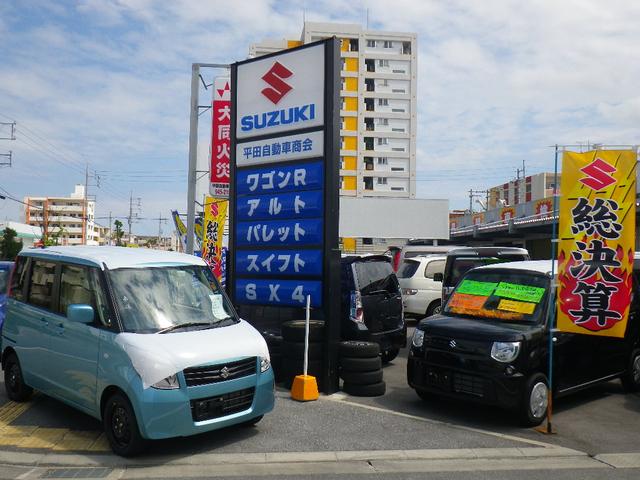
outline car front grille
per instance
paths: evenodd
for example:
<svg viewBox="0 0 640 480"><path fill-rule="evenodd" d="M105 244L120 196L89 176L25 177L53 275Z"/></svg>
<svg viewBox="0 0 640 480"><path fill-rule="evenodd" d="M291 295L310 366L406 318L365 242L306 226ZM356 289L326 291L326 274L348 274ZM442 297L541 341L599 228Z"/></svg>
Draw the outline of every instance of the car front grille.
<svg viewBox="0 0 640 480"><path fill-rule="evenodd" d="M209 420L226 416L249 409L253 403L255 388L250 388L228 393L222 395L200 399L191 400L190 404L193 421L197 422Z"/></svg>
<svg viewBox="0 0 640 480"><path fill-rule="evenodd" d="M250 357L238 361L214 365L199 367L194 367L188 368L183 371L185 377L186 385L190 387L211 384L244 377L255 374L257 366L257 357Z"/></svg>
<svg viewBox="0 0 640 480"><path fill-rule="evenodd" d="M479 397L485 397L485 381L481 377L460 373L454 373L452 385L454 392L467 394Z"/></svg>

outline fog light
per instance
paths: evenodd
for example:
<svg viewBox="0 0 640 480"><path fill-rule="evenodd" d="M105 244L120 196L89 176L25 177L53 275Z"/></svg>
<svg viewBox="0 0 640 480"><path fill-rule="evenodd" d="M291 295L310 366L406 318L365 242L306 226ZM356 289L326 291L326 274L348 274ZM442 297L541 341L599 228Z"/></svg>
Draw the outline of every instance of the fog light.
<svg viewBox="0 0 640 480"><path fill-rule="evenodd" d="M510 376L514 374L515 372L515 368L510 365L506 367L505 372L506 374Z"/></svg>

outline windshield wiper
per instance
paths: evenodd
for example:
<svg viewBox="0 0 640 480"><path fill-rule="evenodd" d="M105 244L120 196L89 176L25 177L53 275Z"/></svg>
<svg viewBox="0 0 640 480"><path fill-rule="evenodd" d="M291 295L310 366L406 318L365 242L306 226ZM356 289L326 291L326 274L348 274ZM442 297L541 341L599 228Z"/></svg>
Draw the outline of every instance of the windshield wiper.
<svg viewBox="0 0 640 480"><path fill-rule="evenodd" d="M177 329L190 327L201 326L208 326L210 327L214 325L208 322L189 322L181 324L175 325L159 330L154 333L160 334L167 333L171 331L173 331Z"/></svg>

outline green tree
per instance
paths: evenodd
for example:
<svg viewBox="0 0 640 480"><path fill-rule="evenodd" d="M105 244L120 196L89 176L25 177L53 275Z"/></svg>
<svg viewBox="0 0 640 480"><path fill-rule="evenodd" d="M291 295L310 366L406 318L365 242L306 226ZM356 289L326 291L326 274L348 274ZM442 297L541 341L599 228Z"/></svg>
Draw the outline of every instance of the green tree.
<svg viewBox="0 0 640 480"><path fill-rule="evenodd" d="M4 231L1 239L0 240L0 259L9 260L14 260L17 255L22 249L23 245L21 240L16 240L17 236L17 232L12 229L7 227Z"/></svg>
<svg viewBox="0 0 640 480"><path fill-rule="evenodd" d="M122 238L124 234L122 221L117 220L116 219L114 223L115 229L115 233L116 245L118 246L122 246Z"/></svg>

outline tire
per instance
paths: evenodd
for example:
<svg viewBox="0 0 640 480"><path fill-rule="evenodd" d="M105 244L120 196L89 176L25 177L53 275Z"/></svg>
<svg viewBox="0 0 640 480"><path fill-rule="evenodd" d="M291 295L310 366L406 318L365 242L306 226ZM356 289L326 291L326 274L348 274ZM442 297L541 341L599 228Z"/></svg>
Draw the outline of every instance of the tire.
<svg viewBox="0 0 640 480"><path fill-rule="evenodd" d="M539 425L543 422L547 415L548 393L548 382L546 376L540 373L533 375L527 380L519 408L520 418L523 425L529 427L533 427Z"/></svg>
<svg viewBox="0 0 640 480"><path fill-rule="evenodd" d="M371 397L384 395L386 391L386 385L384 381L382 381L374 384L364 385L351 384L346 382L343 385L343 391L353 396Z"/></svg>
<svg viewBox="0 0 640 480"><path fill-rule="evenodd" d="M282 345L282 354L283 358L304 360L304 342L284 342ZM322 360L323 356L322 348L323 344L319 342L309 342L309 361Z"/></svg>
<svg viewBox="0 0 640 480"><path fill-rule="evenodd" d="M19 361L15 353L11 353L7 357L3 365L5 386L6 392L9 399L16 402L23 402L29 399L33 392L33 389L24 383L24 381Z"/></svg>
<svg viewBox="0 0 640 480"><path fill-rule="evenodd" d="M358 372L344 371L340 372L340 377L347 383L354 385L366 385L378 383L382 381L383 377L383 370L375 370L368 372Z"/></svg>
<svg viewBox="0 0 640 480"><path fill-rule="evenodd" d="M382 363L385 364L389 363L397 357L399 353L399 348L395 347L393 347L389 349L382 352L381 357Z"/></svg>
<svg viewBox="0 0 640 480"><path fill-rule="evenodd" d="M305 330L305 320L291 320L283 323L281 327L282 338L286 342L304 342ZM324 340L324 330L325 326L324 321L310 320L309 327L309 342L318 342Z"/></svg>
<svg viewBox="0 0 640 480"><path fill-rule="evenodd" d="M374 342L356 341L344 341L339 344L339 357L368 358L377 357L380 353L380 345Z"/></svg>
<svg viewBox="0 0 640 480"><path fill-rule="evenodd" d="M377 370L381 369L382 363L380 357L362 358L343 357L339 359L341 368L345 371L354 372L368 372Z"/></svg>
<svg viewBox="0 0 640 480"><path fill-rule="evenodd" d="M144 449L146 443L140 434L135 414L129 400L121 393L115 393L110 396L105 404L103 415L103 424L106 436L114 453L120 456L125 457L133 456L140 452Z"/></svg>
<svg viewBox="0 0 640 480"><path fill-rule="evenodd" d="M434 300L428 307L426 312L426 316L428 317L437 314L439 314L441 310L441 300Z"/></svg>
<svg viewBox="0 0 640 480"><path fill-rule="evenodd" d="M433 399L435 397L434 396L429 394L426 390L416 389L416 393L421 400L425 401L429 401Z"/></svg>
<svg viewBox="0 0 640 480"><path fill-rule="evenodd" d="M621 377L622 384L626 392L632 393L640 391L640 349L632 350L626 372Z"/></svg>

